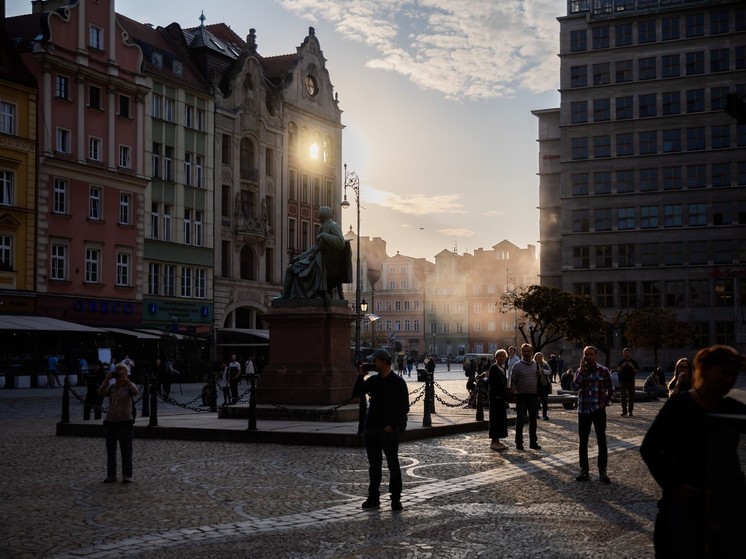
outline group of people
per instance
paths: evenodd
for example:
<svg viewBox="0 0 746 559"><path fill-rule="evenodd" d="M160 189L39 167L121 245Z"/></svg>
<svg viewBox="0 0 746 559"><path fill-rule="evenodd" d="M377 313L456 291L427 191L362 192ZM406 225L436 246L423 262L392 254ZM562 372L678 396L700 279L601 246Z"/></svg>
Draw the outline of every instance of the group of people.
<svg viewBox="0 0 746 559"><path fill-rule="evenodd" d="M229 362L223 362L219 373L218 386L220 387L223 397L223 405L236 404L239 398L238 388L242 374L249 376L256 374L253 356L249 356L242 371L241 363L237 359L236 355L232 354Z"/></svg>

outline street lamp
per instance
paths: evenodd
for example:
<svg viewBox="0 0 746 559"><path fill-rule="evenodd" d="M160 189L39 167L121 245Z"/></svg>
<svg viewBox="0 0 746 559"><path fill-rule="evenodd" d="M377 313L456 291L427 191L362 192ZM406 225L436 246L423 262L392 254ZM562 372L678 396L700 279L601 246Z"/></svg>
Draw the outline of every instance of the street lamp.
<svg viewBox="0 0 746 559"><path fill-rule="evenodd" d="M351 189L355 195L357 214L356 246L355 307L355 366L358 368L362 359L361 352L361 275L360 252L360 197L359 178L355 172L348 172L346 162L344 165L344 197L341 206L344 210L349 207L350 203L347 199L347 188Z"/></svg>

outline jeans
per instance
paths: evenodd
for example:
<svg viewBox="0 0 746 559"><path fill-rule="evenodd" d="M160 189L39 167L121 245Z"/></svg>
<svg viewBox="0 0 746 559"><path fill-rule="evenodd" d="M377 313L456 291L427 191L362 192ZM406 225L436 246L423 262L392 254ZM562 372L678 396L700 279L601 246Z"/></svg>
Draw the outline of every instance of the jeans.
<svg viewBox="0 0 746 559"><path fill-rule="evenodd" d="M107 460L107 478L116 478L117 465L116 461L117 445L118 443L121 451L122 469L122 475L125 477L131 477L133 468L132 462L133 446L133 421L122 421L116 422L104 421L104 431L106 440Z"/></svg>
<svg viewBox="0 0 746 559"><path fill-rule="evenodd" d="M624 382L620 383L622 412L626 414L628 411L631 415L633 412L634 404L635 386L635 382L633 381L631 382Z"/></svg>
<svg viewBox="0 0 746 559"><path fill-rule="evenodd" d="M529 440L532 445L537 443L537 421L539 400L537 394L518 394L516 397L516 410L517 414L516 423L516 432L515 439L516 445L523 445L523 436L524 418L526 411L528 411L529 421Z"/></svg>
<svg viewBox="0 0 746 559"><path fill-rule="evenodd" d="M364 435L369 466L370 483L368 491L369 498L377 500L379 498L382 475L383 454L385 456L390 474L389 491L392 501L396 501L400 499L402 491L402 478L398 455L398 447L399 437L398 432L387 433L381 429L367 429Z"/></svg>
<svg viewBox="0 0 746 559"><path fill-rule="evenodd" d="M238 386L239 380L237 379L232 379L229 381L231 396L232 394L232 403L236 403L239 397L238 392Z"/></svg>
<svg viewBox="0 0 746 559"><path fill-rule="evenodd" d="M579 423L579 455L580 469L584 471L589 471L588 444L591 427L592 425L595 430L598 448L598 457L597 461L599 471L604 471L607 469L608 455L606 436L606 410L603 408L591 413L581 413L578 415Z"/></svg>

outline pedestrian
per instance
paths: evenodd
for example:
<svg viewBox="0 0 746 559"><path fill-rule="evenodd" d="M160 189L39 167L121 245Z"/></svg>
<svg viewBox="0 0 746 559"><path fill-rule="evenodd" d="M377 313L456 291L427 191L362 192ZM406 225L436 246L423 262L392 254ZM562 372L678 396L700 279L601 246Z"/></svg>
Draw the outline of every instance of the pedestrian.
<svg viewBox="0 0 746 559"><path fill-rule="evenodd" d="M532 344L524 343L521 347L521 359L513 365L511 375L511 388L516 396L516 429L515 442L517 450L524 450L523 441L523 429L527 412L528 415L529 429L529 448L540 451L541 447L538 443L537 433L538 398L537 393L537 374L536 363L532 360L533 350Z"/></svg>
<svg viewBox="0 0 746 559"><path fill-rule="evenodd" d="M59 381L57 377L58 371L58 357L55 355L49 355L47 359L47 376L48 380L47 385L48 388L59 387L60 385Z"/></svg>
<svg viewBox="0 0 746 559"><path fill-rule="evenodd" d="M536 363L537 385L537 391L542 408L542 420L548 420L548 397L552 390L552 372L550 366L544 360L543 355L540 351L534 354L534 362Z"/></svg>
<svg viewBox="0 0 746 559"><path fill-rule="evenodd" d="M85 399L83 419L90 420L91 410L93 409L95 419L101 419L102 415L102 410L101 406L103 399L99 396L98 391L106 375L103 369L103 363L99 360L94 360L89 371L84 378L87 390Z"/></svg>
<svg viewBox="0 0 746 559"><path fill-rule="evenodd" d="M489 369L488 374L489 398L489 436L491 441L490 448L495 451L503 451L509 447L499 439L508 437L507 422L507 379L506 375L507 351L500 349L495 352L495 361Z"/></svg>
<svg viewBox="0 0 746 559"><path fill-rule="evenodd" d="M451 369L452 357L452 356L449 352L446 356L446 362L447 370L449 373Z"/></svg>
<svg viewBox="0 0 746 559"><path fill-rule="evenodd" d="M415 357L413 355L409 355L408 359L407 360L407 366L408 376L411 377L412 370L414 366L415 361Z"/></svg>
<svg viewBox="0 0 746 559"><path fill-rule="evenodd" d="M548 361L549 366L552 372L552 376L551 378L552 382L557 382L558 378L562 371L558 368L558 360L554 354L550 354L550 357Z"/></svg>
<svg viewBox="0 0 746 559"><path fill-rule="evenodd" d="M241 374L241 365L237 360L235 354L231 355L231 360L228 365L229 375L229 381L232 398L231 399L231 404L236 404L238 400L238 387Z"/></svg>
<svg viewBox="0 0 746 559"><path fill-rule="evenodd" d="M364 437L369 465L369 475L370 481L367 498L362 505L363 510L380 507L380 486L382 478L382 453L385 455L390 475L389 489L392 510L397 511L402 510L401 496L402 490L402 478L398 455L399 433L405 431L409 406L409 399L406 382L396 374L392 374L392 357L385 349L378 349L372 355L377 374L365 379L365 372L361 371L353 388L353 396L359 396L364 398L366 393L371 397L364 428Z"/></svg>
<svg viewBox="0 0 746 559"><path fill-rule="evenodd" d="M164 370L163 395L167 398L171 397L170 396L171 385L174 377L181 373L175 369L175 364L173 358L169 358L166 362Z"/></svg>
<svg viewBox="0 0 746 559"><path fill-rule="evenodd" d="M517 354L517 348L514 346L508 346L508 359L507 363L508 373L509 376L512 372L512 368L514 364L520 361L520 357Z"/></svg>
<svg viewBox="0 0 746 559"><path fill-rule="evenodd" d="M231 400L230 379L230 375L227 363L223 360L220 379L218 384L222 391L224 401L222 406L227 406Z"/></svg>
<svg viewBox="0 0 746 559"><path fill-rule="evenodd" d="M425 367L428 372L434 374L436 366L436 362L434 356L430 356L426 363Z"/></svg>
<svg viewBox="0 0 746 559"><path fill-rule="evenodd" d="M638 363L632 358L630 348L624 348L623 353L623 358L619 363L617 370L620 386L622 411L620 416L633 416L633 412L635 395L635 379L636 375L640 370Z"/></svg>
<svg viewBox="0 0 746 559"><path fill-rule="evenodd" d="M654 546L656 559L709 557L716 558L742 558L744 553L742 529L746 522L746 485L739 458L739 434L737 425L744 421L721 422L715 427L706 420L709 414L745 415L745 404L727 396L744 364L744 358L732 347L716 345L699 351L694 358L693 389L672 395L663 406L647 432L640 449L641 455L654 479L662 489L654 531Z"/></svg>
<svg viewBox="0 0 746 559"><path fill-rule="evenodd" d="M674 369L673 376L668 386L668 391L669 397L677 394L683 392L690 390L691 386L691 364L687 358L681 358L676 363Z"/></svg>
<svg viewBox="0 0 746 559"><path fill-rule="evenodd" d="M606 408L610 403L613 392L613 387L609 370L597 362L597 349L593 346L586 346L583 351L583 358L575 374L573 381L573 389L578 391L578 417L580 474L575 479L580 482L589 481L588 441L592 425L595 431L598 449L597 463L599 472L599 478L602 483L609 484L611 479L607 476L608 453L606 435Z"/></svg>
<svg viewBox="0 0 746 559"><path fill-rule="evenodd" d="M107 476L103 483L116 483L117 462L116 457L118 444L121 452L122 470L122 483L130 483L133 471L132 458L133 448L132 444L134 419L132 413L134 398L138 393L137 387L129 379L127 375L127 367L119 363L113 373L107 374L99 389L99 395L103 398L109 397L108 411L103 424L106 442L107 456Z"/></svg>
<svg viewBox="0 0 746 559"><path fill-rule="evenodd" d="M572 391L572 383L574 376L574 369L567 369L562 375L560 379L560 385L562 389L568 391Z"/></svg>
<svg viewBox="0 0 746 559"><path fill-rule="evenodd" d="M643 386L643 391L657 399L667 395L667 389L663 375L663 371L661 367L657 367L647 378Z"/></svg>
<svg viewBox="0 0 746 559"><path fill-rule="evenodd" d="M563 351L560 351L557 356L558 366L558 372L564 371L565 369L565 365L564 360Z"/></svg>
<svg viewBox="0 0 746 559"><path fill-rule="evenodd" d="M253 375L257 372L256 371L253 360L253 355L250 355L248 359L246 360L244 370L244 374L246 375L247 379L247 384L249 376Z"/></svg>
<svg viewBox="0 0 746 559"><path fill-rule="evenodd" d="M398 355L397 360L397 373L399 376L403 376L404 372L404 358L402 355Z"/></svg>

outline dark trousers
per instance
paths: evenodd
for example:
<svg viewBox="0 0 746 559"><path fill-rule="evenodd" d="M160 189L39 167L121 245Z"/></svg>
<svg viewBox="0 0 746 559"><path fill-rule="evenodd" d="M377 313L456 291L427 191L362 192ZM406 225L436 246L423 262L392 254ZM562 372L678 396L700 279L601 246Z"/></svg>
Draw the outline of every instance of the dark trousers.
<svg viewBox="0 0 746 559"><path fill-rule="evenodd" d="M548 414L548 406L549 386L543 387L539 389L539 393L538 394L541 405L542 411L542 416L547 418Z"/></svg>
<svg viewBox="0 0 746 559"><path fill-rule="evenodd" d="M606 410L603 408L591 413L582 413L578 414L579 424L579 459L581 471L589 471L588 444L591 427L593 425L596 435L598 450L598 457L597 462L599 471L603 471L607 470L608 454L606 436Z"/></svg>
<svg viewBox="0 0 746 559"><path fill-rule="evenodd" d="M390 474L389 491L392 500L399 500L402 492L402 478L398 455L398 448L399 436L397 432L388 433L382 430L366 430L365 437L366 450L369 463L369 471L370 483L368 491L369 498L374 499L379 498L382 475L383 454L386 458L387 464Z"/></svg>
<svg viewBox="0 0 746 559"><path fill-rule="evenodd" d="M132 464L133 442L133 421L128 421L114 422L104 421L104 431L106 440L107 460L107 477L112 478L116 477L117 463L116 464L117 443L121 451L122 469L122 475L125 477L131 477L133 468Z"/></svg>
<svg viewBox="0 0 746 559"><path fill-rule="evenodd" d="M229 382L230 386L230 390L232 397L232 403L236 403L238 399L238 379L231 379Z"/></svg>
<svg viewBox="0 0 746 559"><path fill-rule="evenodd" d="M224 405L226 405L230 402L231 398L231 393L230 386L229 386L222 387L223 398L224 400Z"/></svg>
<svg viewBox="0 0 746 559"><path fill-rule="evenodd" d="M516 445L523 445L523 429L525 421L525 417L526 411L528 411L529 423L529 440L530 444L537 444L537 427L538 405L539 403L537 394L518 394L516 397L516 411L517 415L516 422L516 432L515 439Z"/></svg>
<svg viewBox="0 0 746 559"><path fill-rule="evenodd" d="M634 406L635 386L635 382L634 381L630 382L620 382L621 400L622 410L624 414L628 412L631 414L633 411Z"/></svg>
<svg viewBox="0 0 746 559"><path fill-rule="evenodd" d="M164 396L169 397L170 397L171 384L170 380L162 380L161 383L161 391Z"/></svg>
<svg viewBox="0 0 746 559"><path fill-rule="evenodd" d="M90 420L91 413L91 409L93 409L95 419L101 419L102 415L101 406L103 399L98 394L96 388L87 390L85 401L83 419L86 420Z"/></svg>

